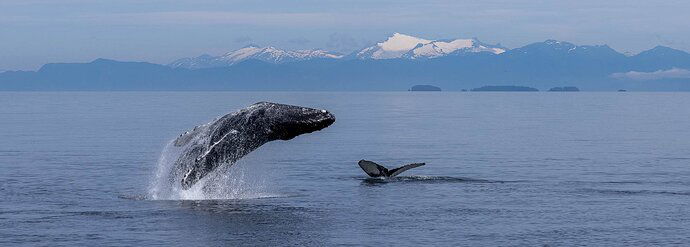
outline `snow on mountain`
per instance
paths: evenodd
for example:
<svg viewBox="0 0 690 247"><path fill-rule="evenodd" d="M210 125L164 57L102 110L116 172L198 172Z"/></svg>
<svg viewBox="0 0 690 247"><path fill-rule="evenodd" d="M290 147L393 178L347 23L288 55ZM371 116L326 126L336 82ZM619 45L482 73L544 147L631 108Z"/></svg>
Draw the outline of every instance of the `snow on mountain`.
<svg viewBox="0 0 690 247"><path fill-rule="evenodd" d="M348 57L354 56L359 59L423 59L440 57L460 53L468 53L487 52L495 54L505 53L506 49L497 45L489 45L474 39L436 40L429 40L399 33L395 33L384 41L354 53ZM262 47L252 45L218 56L203 55L198 57L178 59L167 66L177 68L198 69L230 66L246 60L253 59L276 64L298 61L302 61L319 58L324 59L341 59L342 55L322 50L284 50L273 47Z"/></svg>
<svg viewBox="0 0 690 247"><path fill-rule="evenodd" d="M378 43L374 46L366 48L356 54L356 57L362 59L383 59L400 58L404 54L418 46L420 44L427 44L433 41L402 34L396 32L393 36L389 37L386 41Z"/></svg>
<svg viewBox="0 0 690 247"><path fill-rule="evenodd" d="M272 63L282 63L295 61L299 61L317 58L330 58L334 59L343 57L341 55L332 53L322 50L301 50L289 51L283 50L273 47L260 48L255 46L250 46L231 52L219 57L220 60L226 61L231 64L233 64L248 59L256 59Z"/></svg>
<svg viewBox="0 0 690 247"><path fill-rule="evenodd" d="M199 69L203 68L224 67L230 66L246 60L253 59L276 64L279 64L288 62L301 61L318 58L335 59L341 58L342 55L322 50L301 50L289 51L280 49L273 47L260 47L251 45L219 56L202 55L194 58L183 58L170 63L168 66L176 68Z"/></svg>
<svg viewBox="0 0 690 247"><path fill-rule="evenodd" d="M447 41L437 40L429 40L398 33L396 33L385 41L357 52L355 56L360 59L383 59L404 58L411 59L432 58L439 57L451 54L455 52L488 52L498 54L505 52L507 50L499 46L485 44L475 39L459 39Z"/></svg>
<svg viewBox="0 0 690 247"><path fill-rule="evenodd" d="M475 39L457 39L448 42L444 41L436 41L423 45L419 45L407 53L403 55L403 57L412 59L425 58L432 58L444 56L458 52L468 52L472 53L481 52L489 52L495 54L500 54L506 51L506 49L501 47L488 45L480 42Z"/></svg>
<svg viewBox="0 0 690 247"><path fill-rule="evenodd" d="M167 65L170 67L177 68L197 69L204 68L220 67L225 66L225 62L217 59L218 58L210 55L205 54L200 56L191 58L185 58L179 59Z"/></svg>

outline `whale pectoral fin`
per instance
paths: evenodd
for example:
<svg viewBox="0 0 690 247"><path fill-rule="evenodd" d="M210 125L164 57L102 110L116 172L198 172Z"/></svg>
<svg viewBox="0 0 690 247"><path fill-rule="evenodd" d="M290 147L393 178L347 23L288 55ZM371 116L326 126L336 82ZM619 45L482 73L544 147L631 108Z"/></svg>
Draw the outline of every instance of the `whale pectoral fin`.
<svg viewBox="0 0 690 247"><path fill-rule="evenodd" d="M389 177L393 177L398 175L403 172L407 170L425 165L425 163L414 163L412 164L404 165L404 166L390 170L388 174L386 175Z"/></svg>
<svg viewBox="0 0 690 247"><path fill-rule="evenodd" d="M358 164L362 169L366 173L371 177L376 177L387 176L388 172L388 169L371 161L363 160L359 160Z"/></svg>

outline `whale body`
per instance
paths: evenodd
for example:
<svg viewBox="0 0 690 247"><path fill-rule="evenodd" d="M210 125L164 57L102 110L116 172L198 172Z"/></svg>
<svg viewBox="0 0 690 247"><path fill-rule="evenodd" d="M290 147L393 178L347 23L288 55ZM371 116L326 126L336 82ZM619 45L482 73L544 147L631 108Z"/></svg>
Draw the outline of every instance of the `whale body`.
<svg viewBox="0 0 690 247"><path fill-rule="evenodd" d="M200 180L223 164L231 165L244 156L266 143L275 140L289 140L299 135L320 130L329 126L335 122L334 115L324 110L267 102L260 102L235 112L221 117L207 124L198 126L192 130L184 133L174 140L173 145L182 149L174 165L175 169L172 169L170 178L179 181L181 188L185 190L190 188Z"/></svg>

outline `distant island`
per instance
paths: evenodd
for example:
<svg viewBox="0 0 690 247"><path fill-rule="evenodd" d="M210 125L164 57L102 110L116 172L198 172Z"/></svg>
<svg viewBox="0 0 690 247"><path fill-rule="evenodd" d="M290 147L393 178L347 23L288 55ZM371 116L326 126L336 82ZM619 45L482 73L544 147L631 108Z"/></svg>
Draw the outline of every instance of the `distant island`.
<svg viewBox="0 0 690 247"><path fill-rule="evenodd" d="M565 87L554 87L548 90L550 92L577 92L581 91L578 89L580 88L569 86Z"/></svg>
<svg viewBox="0 0 690 247"><path fill-rule="evenodd" d="M431 85L415 85L408 90L409 91L442 91L440 87L435 86Z"/></svg>
<svg viewBox="0 0 690 247"><path fill-rule="evenodd" d="M529 87L521 86L482 86L484 87L475 88L470 91L481 92L534 92L539 91L538 89Z"/></svg>

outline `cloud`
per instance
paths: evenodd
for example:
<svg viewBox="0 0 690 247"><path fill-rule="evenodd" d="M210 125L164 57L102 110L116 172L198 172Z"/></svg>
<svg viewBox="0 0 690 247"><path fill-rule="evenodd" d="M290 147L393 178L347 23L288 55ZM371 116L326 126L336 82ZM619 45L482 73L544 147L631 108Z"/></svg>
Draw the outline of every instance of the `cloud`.
<svg viewBox="0 0 690 247"><path fill-rule="evenodd" d="M610 76L613 78L623 80L636 80L640 81L647 80L675 79L690 78L690 70L675 68L666 70L659 70L652 72L645 72L631 71L623 73L615 73Z"/></svg>

